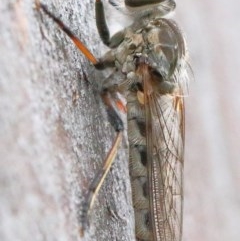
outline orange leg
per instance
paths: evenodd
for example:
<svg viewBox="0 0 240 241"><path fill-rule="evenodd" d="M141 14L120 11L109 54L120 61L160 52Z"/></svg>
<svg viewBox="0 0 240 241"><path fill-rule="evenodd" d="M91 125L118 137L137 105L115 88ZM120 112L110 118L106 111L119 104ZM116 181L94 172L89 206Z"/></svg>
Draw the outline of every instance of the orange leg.
<svg viewBox="0 0 240 241"><path fill-rule="evenodd" d="M85 56L89 61L95 65L98 65L99 61L97 59L90 51L81 41L80 39L76 37L68 27L59 19L55 16L48 10L46 6L37 0L36 1L36 5L37 9L42 9L44 13L50 17L62 30L66 33L76 46Z"/></svg>

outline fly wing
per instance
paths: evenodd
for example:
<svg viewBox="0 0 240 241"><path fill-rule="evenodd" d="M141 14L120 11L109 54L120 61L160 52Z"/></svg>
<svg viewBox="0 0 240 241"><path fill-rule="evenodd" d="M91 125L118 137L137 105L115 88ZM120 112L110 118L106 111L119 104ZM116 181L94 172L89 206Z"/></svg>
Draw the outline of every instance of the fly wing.
<svg viewBox="0 0 240 241"><path fill-rule="evenodd" d="M148 177L150 192L150 206L151 220L154 240L159 241L180 241L182 234L182 213L183 191L183 166L184 144L184 103L182 97L168 94L159 94L152 90L151 82L144 77L144 100L146 115L146 129L147 149L148 171Z"/></svg>

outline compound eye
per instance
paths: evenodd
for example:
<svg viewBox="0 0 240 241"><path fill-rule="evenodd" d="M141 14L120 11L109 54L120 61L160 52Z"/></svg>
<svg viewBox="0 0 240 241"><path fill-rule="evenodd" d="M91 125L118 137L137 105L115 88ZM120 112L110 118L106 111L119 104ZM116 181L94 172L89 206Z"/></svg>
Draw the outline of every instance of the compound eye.
<svg viewBox="0 0 240 241"><path fill-rule="evenodd" d="M129 7L141 7L151 4L158 4L164 1L162 0L125 0L125 5Z"/></svg>

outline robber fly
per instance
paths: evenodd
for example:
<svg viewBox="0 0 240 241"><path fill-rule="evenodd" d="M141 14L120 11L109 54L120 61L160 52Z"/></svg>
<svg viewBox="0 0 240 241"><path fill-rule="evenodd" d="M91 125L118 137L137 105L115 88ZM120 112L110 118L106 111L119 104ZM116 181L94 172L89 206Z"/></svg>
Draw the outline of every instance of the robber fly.
<svg viewBox="0 0 240 241"><path fill-rule="evenodd" d="M111 49L100 58L96 58L80 40L54 15L41 3L37 1L37 7L54 20L63 31L67 34L77 47L98 70L113 69L112 74L102 82L101 98L105 104L110 122L116 132L116 138L103 166L102 170L98 173L90 186L83 209L81 235L83 235L87 225L87 219L95 198L111 166L122 138L124 126L120 113L127 113L127 128L129 144L129 169L132 191L132 199L135 216L135 233L137 241L180 241L182 236L183 186L184 140L184 97L187 91L188 81L191 75L191 69L188 63L185 41L181 32L175 22L165 17L169 13L175 9L176 5L174 0L125 0L126 12L132 17L133 21L131 25L111 37L106 22L104 8L101 0L96 0L95 4L97 29L103 43ZM114 0L108 2L117 8L122 9ZM119 95L124 96L126 102L122 101Z"/></svg>

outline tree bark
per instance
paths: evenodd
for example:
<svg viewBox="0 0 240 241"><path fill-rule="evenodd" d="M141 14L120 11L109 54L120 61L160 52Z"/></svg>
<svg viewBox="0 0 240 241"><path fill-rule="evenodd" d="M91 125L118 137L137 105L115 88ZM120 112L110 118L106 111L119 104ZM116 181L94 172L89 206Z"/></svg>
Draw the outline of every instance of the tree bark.
<svg viewBox="0 0 240 241"><path fill-rule="evenodd" d="M79 233L80 218L84 196L94 176L101 167L104 159L112 144L115 134L107 120L104 107L95 87L100 76L66 36L51 19L34 9L34 1L2 1L1 6L0 24L1 32L0 42L1 104L0 110L1 120L0 151L1 165L0 172L1 196L0 239L6 241L23 240L60 240L80 240ZM126 139L121 145L118 156L99 194L90 216L90 227L86 232L84 240L132 240L133 234L133 219L131 205L130 185L128 174L128 160ZM46 2L49 9L62 19L70 28L90 49L95 55L99 56L100 43L95 24L93 1L58 1Z"/></svg>

